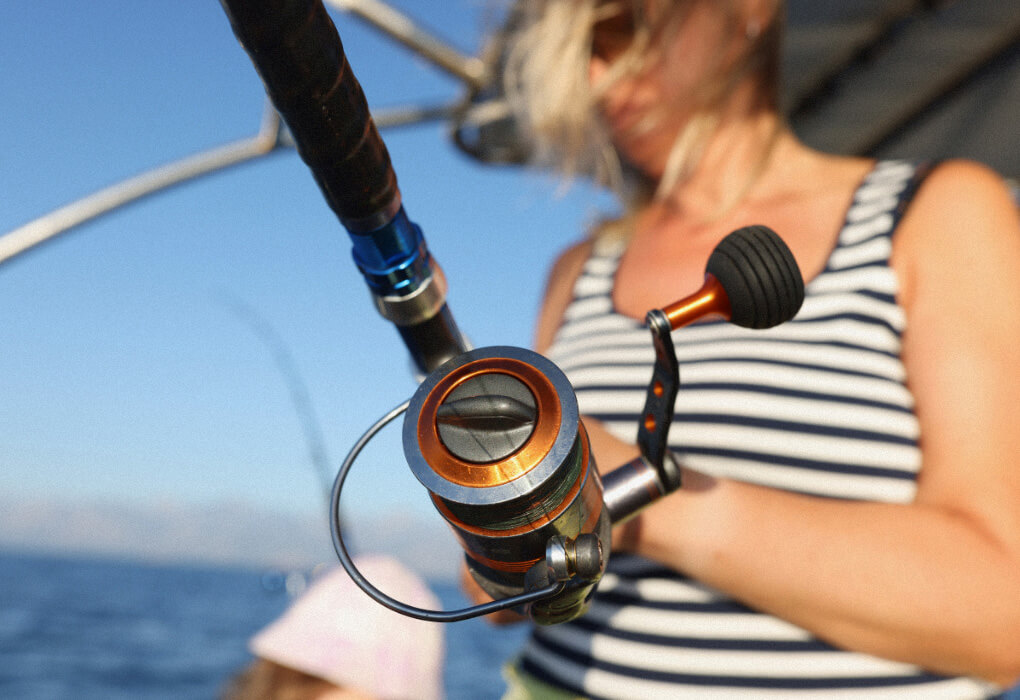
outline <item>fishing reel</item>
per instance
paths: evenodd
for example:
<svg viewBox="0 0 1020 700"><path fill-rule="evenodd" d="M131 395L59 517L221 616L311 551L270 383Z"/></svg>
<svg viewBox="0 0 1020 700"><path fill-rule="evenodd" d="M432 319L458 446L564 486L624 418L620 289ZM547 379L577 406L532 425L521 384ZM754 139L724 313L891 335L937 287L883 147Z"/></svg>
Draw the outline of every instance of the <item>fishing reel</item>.
<svg viewBox="0 0 1020 700"><path fill-rule="evenodd" d="M538 353L513 346L471 349L449 360L427 376L410 400L366 433L365 442L398 414L404 413L403 448L409 466L461 543L470 575L496 601L454 612L422 611L390 599L366 582L357 572L342 542L338 511L343 480L364 443L359 441L339 472L332 502L334 544L343 565L368 594L393 610L424 619L449 622L514 607L540 624L555 624L583 615L610 557L611 528L680 486L680 469L666 445L679 383L679 371L670 332L710 314L748 328L769 328L794 317L803 300L803 282L797 265L783 241L767 227L757 226L737 230L722 241L710 257L703 287L696 293L646 315L656 358L638 430L639 457L600 478L572 387L560 368Z"/></svg>
<svg viewBox="0 0 1020 700"><path fill-rule="evenodd" d="M561 370L540 354L514 346L472 349L451 359L426 377L412 398L376 422L354 446L338 472L331 499L331 529L337 556L354 581L377 602L397 612L424 620L450 622L513 608L541 623L550 624L574 618L586 609L588 599L606 567L611 524L602 486L572 388ZM343 541L339 510L343 484L359 453L383 427L403 414L403 443L407 463L461 543L470 575L496 600L491 603L454 611L434 611L411 607L380 592L358 572Z"/></svg>

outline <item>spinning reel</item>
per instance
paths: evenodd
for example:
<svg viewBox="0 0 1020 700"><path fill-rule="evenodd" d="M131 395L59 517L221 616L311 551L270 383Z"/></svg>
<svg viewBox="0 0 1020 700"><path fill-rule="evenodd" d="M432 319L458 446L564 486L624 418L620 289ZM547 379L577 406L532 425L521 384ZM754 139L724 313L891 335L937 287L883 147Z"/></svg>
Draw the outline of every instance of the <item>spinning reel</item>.
<svg viewBox="0 0 1020 700"><path fill-rule="evenodd" d="M679 371L670 332L711 314L748 328L769 328L793 317L803 301L803 283L794 259L780 237L761 226L740 229L723 240L710 257L703 289L660 310L650 311L646 318L656 356L638 432L639 457L602 476L598 473L572 388L560 369L538 353L515 347L487 347L463 352L429 374L409 401L385 422L404 412L403 439L406 461L462 544L470 574L497 602L437 616L434 612L409 609L368 590L374 598L400 612L431 620L462 619L514 606L541 624L559 623L581 615L609 560L611 528L680 486L680 471L666 445L679 383ZM344 478L364 444L359 444L344 463L333 491L333 541L346 568L351 569L336 516Z"/></svg>

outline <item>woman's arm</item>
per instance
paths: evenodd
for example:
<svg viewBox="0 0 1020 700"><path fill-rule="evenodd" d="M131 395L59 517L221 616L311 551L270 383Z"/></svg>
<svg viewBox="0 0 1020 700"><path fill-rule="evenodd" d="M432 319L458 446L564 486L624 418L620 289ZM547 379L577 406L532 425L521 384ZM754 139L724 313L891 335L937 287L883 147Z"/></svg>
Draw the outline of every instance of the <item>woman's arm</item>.
<svg viewBox="0 0 1020 700"><path fill-rule="evenodd" d="M902 352L921 425L923 465L915 501L908 505L834 501L690 473L683 489L646 510L630 533L633 549L725 591L752 606L788 619L839 646L923 666L939 673L977 675L1006 685L1020 677L1020 354L1020 228L1015 207L998 179L978 165L950 162L931 174L896 236L894 266L903 283L902 298L909 319Z"/></svg>

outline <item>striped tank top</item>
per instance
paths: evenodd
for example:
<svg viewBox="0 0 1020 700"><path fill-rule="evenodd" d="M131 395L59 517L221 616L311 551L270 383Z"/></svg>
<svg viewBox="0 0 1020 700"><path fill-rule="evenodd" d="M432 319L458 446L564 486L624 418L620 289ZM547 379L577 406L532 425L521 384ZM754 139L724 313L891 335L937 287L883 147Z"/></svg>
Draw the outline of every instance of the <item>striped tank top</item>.
<svg viewBox="0 0 1020 700"><path fill-rule="evenodd" d="M906 314L896 301L897 280L888 264L893 231L921 176L909 162L879 162L858 188L825 269L807 285L805 303L795 319L768 331L749 330L720 321L697 323L672 334L682 376L669 441L682 463L704 473L808 494L849 499L909 503L921 463L917 422L899 354ZM594 698L816 698L895 699L986 698L998 691L973 679L940 677L909 665L836 649L790 623L749 608L719 592L653 562L630 555L612 556L589 613L577 621L535 629L517 666L525 675L573 694ZM619 243L598 241L575 284L574 293L548 355L565 372L576 391L582 414L600 420L617 438L634 443L654 356L649 331L639 322L615 312L611 296L615 271L624 247Z"/></svg>

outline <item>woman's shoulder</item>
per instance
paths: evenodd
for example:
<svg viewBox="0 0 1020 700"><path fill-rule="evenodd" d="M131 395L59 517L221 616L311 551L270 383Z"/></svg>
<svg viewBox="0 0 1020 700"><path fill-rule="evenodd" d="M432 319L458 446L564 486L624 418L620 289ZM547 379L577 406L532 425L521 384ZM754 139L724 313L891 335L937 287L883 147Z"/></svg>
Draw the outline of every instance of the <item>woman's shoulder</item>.
<svg viewBox="0 0 1020 700"><path fill-rule="evenodd" d="M979 162L962 159L955 159L938 162L926 179L922 193L926 190L930 204L940 203L944 206L964 210L968 207L982 209L989 207L999 207L1015 211L1017 204L1005 180L998 172Z"/></svg>
<svg viewBox="0 0 1020 700"><path fill-rule="evenodd" d="M1006 182L997 172L982 164L967 160L949 160L937 164L922 184L903 222L905 236L912 233L913 244L926 248L932 245L972 245L992 243L997 238L1015 233L1018 222L1018 207Z"/></svg>
<svg viewBox="0 0 1020 700"><path fill-rule="evenodd" d="M550 269L535 332L534 346L540 352L545 351L551 344L566 309L573 297L574 286L582 271L585 263L591 257L595 243L593 238L585 238L570 245L558 255Z"/></svg>
<svg viewBox="0 0 1020 700"><path fill-rule="evenodd" d="M1005 180L993 170L977 162L965 160L949 160L938 164L924 180L901 223L895 239L894 260L906 278L907 295L916 287L913 283L924 270L939 270L948 265L959 269L965 267L976 273L1016 264L1020 241L1020 211Z"/></svg>
<svg viewBox="0 0 1020 700"><path fill-rule="evenodd" d="M560 252L554 261L549 274L549 280L550 284L562 281L566 278L577 279L585 263L592 255L595 245L595 239L588 237L574 242Z"/></svg>

